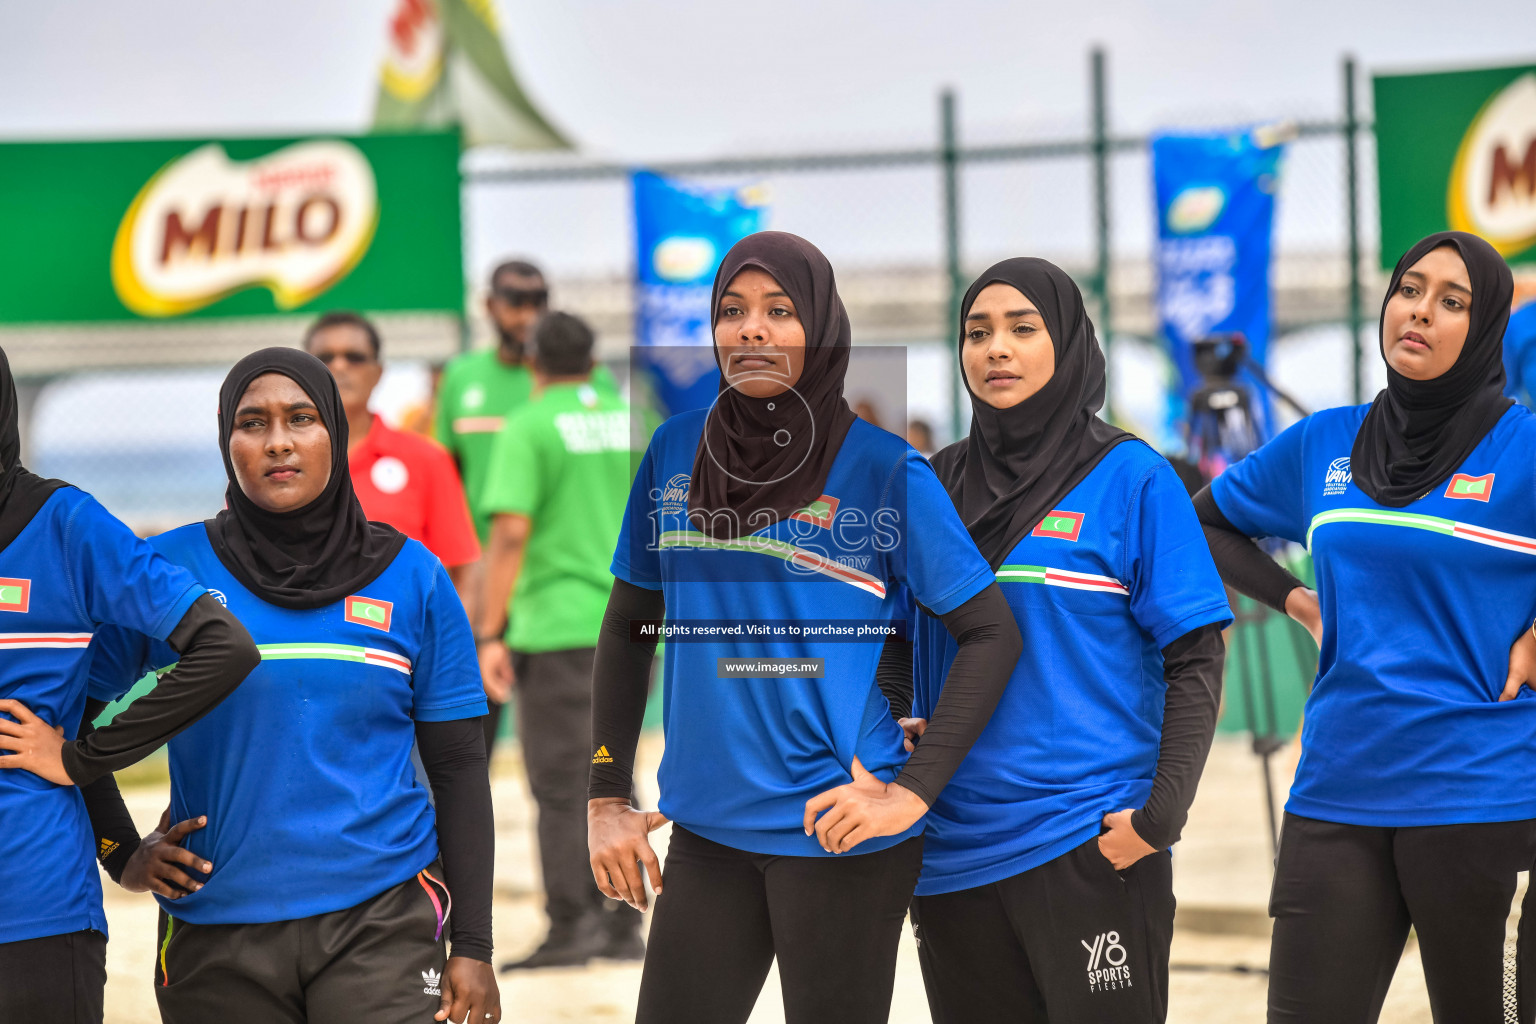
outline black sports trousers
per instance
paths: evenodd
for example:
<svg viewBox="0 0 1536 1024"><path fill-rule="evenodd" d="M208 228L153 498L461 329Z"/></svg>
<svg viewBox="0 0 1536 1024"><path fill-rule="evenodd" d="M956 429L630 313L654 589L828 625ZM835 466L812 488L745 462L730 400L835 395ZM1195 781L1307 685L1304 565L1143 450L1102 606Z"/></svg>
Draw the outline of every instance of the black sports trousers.
<svg viewBox="0 0 1536 1024"><path fill-rule="evenodd" d="M435 863L424 872L355 907L302 919L258 924L196 925L160 912L154 982L162 1024L424 1024L440 1007L440 983L446 960L441 911L448 908L440 864Z"/></svg>
<svg viewBox="0 0 1536 1024"><path fill-rule="evenodd" d="M1532 945L1527 933L1536 921L1520 915L1518 945L1506 932L1520 907L1514 900L1520 875L1536 862L1536 820L1396 828L1339 824L1285 814L1270 905L1274 925L1270 964L1269 1021L1315 1024L1368 1024L1377 1020L1411 925L1417 936L1433 1019L1440 1024L1501 1024L1510 1019L1530 1024L1536 1012L1532 989Z"/></svg>
<svg viewBox="0 0 1536 1024"><path fill-rule="evenodd" d="M592 752L592 681L595 647L535 653L511 652L516 681L517 725L530 789L538 809L536 830L547 912L553 932L570 929L584 916L599 915L610 928L639 930L642 916L625 904L612 902L598 890L593 879L587 843L587 790Z"/></svg>
<svg viewBox="0 0 1536 1024"><path fill-rule="evenodd" d="M1168 965L1174 915L1170 855L1166 851L1150 854L1118 873L1098 849L1096 837L1049 862L996 883L945 894L915 897L911 917L934 1024L1141 1024L1164 1021L1167 1015Z"/></svg>
<svg viewBox="0 0 1536 1024"><path fill-rule="evenodd" d="M25 1022L29 1024L102 1024L104 1003L106 936L99 931L88 930L0 944L0 1022Z"/></svg>
<svg viewBox="0 0 1536 1024"><path fill-rule="evenodd" d="M756 854L717 844L674 824L664 867L664 892L656 898L635 1024L741 1024L749 1018L774 958L778 959L786 1024L884 1024L888 1020L901 927L921 866L922 839L919 835L879 852L821 857Z"/></svg>

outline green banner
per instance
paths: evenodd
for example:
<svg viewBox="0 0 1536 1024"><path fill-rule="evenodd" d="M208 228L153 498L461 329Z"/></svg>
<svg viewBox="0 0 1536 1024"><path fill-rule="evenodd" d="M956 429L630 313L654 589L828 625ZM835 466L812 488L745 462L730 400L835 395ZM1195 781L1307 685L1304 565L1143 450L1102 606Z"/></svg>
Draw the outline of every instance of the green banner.
<svg viewBox="0 0 1536 1024"><path fill-rule="evenodd" d="M252 316L343 308L373 311L462 311L464 298L457 135L451 132L337 137L0 144L0 217L10 244L0 248L0 323L151 321L204 316Z"/></svg>
<svg viewBox="0 0 1536 1024"><path fill-rule="evenodd" d="M1512 263L1536 264L1536 64L1466 71L1373 76L1381 234L1382 267L1391 268L1401 254L1424 235L1448 229L1473 232L1488 240Z"/></svg>

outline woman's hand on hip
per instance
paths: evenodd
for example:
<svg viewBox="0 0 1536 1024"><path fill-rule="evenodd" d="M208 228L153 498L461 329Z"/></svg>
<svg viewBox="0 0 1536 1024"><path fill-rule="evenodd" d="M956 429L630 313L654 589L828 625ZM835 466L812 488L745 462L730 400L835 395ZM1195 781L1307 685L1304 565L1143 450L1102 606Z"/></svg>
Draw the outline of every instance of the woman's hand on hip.
<svg viewBox="0 0 1536 1024"><path fill-rule="evenodd" d="M844 853L866 839L900 834L917 822L929 809L927 804L914 792L896 783L884 783L867 771L855 755L851 766L852 782L831 789L807 801L803 824L807 836L814 832L819 843L827 852Z"/></svg>
<svg viewBox="0 0 1536 1024"><path fill-rule="evenodd" d="M663 889L662 874L659 861L647 838L649 834L669 821L660 811L638 811L624 798L600 798L588 801L588 836L590 864L597 887L608 898L624 901L638 911L646 911L648 903L644 882L644 873L649 873L654 891L659 895Z"/></svg>
<svg viewBox="0 0 1536 1024"><path fill-rule="evenodd" d="M1108 830L1098 837L1099 850L1117 871L1123 871L1144 857L1157 852L1155 848L1145 842L1132 826L1132 808L1104 815L1102 825Z"/></svg>
<svg viewBox="0 0 1536 1024"><path fill-rule="evenodd" d="M212 863L181 846L189 834L206 826L207 816L182 821L167 830L152 832L146 836L124 866L119 885L131 892L150 891L173 900L201 889L204 884L194 880L181 869L186 867L206 875L213 871ZM161 823L162 830L168 819L168 810Z"/></svg>
<svg viewBox="0 0 1536 1024"><path fill-rule="evenodd" d="M1524 685L1536 690L1536 626L1524 630L1511 647L1510 651L1507 677L1505 686L1499 698L1501 702L1515 699Z"/></svg>
<svg viewBox="0 0 1536 1024"><path fill-rule="evenodd" d="M468 957L450 957L447 961L441 984L441 1005L433 1019L439 1021L451 1021L455 1024L497 1024L501 1018L499 991L491 965Z"/></svg>
<svg viewBox="0 0 1536 1024"><path fill-rule="evenodd" d="M1304 626L1320 649L1322 642L1322 623L1319 599L1315 591L1305 587L1295 587L1288 594L1285 603L1285 612L1290 618Z"/></svg>
<svg viewBox="0 0 1536 1024"><path fill-rule="evenodd" d="M62 727L50 726L19 701L12 699L2 699L0 703L0 711L12 717L14 721L0 718L0 751L11 752L0 757L0 768L19 769L28 771L56 785L69 786L75 784L63 767L62 749L65 742Z"/></svg>
<svg viewBox="0 0 1536 1024"><path fill-rule="evenodd" d="M916 743L925 732L928 723L926 718L903 718L897 721L904 733L904 748L909 753L914 752Z"/></svg>

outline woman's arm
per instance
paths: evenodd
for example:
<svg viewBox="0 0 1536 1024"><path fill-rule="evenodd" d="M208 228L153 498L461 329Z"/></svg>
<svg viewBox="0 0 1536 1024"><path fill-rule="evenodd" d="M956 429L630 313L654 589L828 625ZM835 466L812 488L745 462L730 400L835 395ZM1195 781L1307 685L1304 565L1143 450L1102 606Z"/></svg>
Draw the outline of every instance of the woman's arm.
<svg viewBox="0 0 1536 1024"><path fill-rule="evenodd" d="M1216 503L1209 484L1192 499L1215 564L1224 582L1233 589L1293 619L1305 627L1320 647L1322 640L1321 614L1316 593L1257 546L1255 542L1233 526Z"/></svg>
<svg viewBox="0 0 1536 1024"><path fill-rule="evenodd" d="M808 800L803 821L808 835L814 832L824 849L836 853L846 852L867 838L898 834L919 820L929 808L980 735L1002 695L1022 651L1022 641L1013 613L996 582L940 618L960 645L920 744L894 782L883 784L854 757L851 781Z"/></svg>
<svg viewBox="0 0 1536 1024"><path fill-rule="evenodd" d="M890 704L892 715L898 722L911 716L914 692L913 671L913 642L892 637L885 641L877 668L876 677L877 684Z"/></svg>
<svg viewBox="0 0 1536 1024"><path fill-rule="evenodd" d="M1219 508L1208 484L1194 496L1193 503L1215 563L1223 581L1232 588L1282 613L1286 613L1286 601L1292 590L1306 587L1302 582L1257 546L1253 540L1235 528Z"/></svg>
<svg viewBox="0 0 1536 1024"><path fill-rule="evenodd" d="M166 641L182 657L149 693L137 699L108 725L70 742L16 700L0 701L0 709L16 719L15 723L0 719L0 749L14 752L0 758L0 767L25 769L59 785L83 786L143 759L213 709L260 663L260 654L244 627L221 604L205 593L194 601Z"/></svg>
<svg viewBox="0 0 1536 1024"><path fill-rule="evenodd" d="M211 596L204 594L193 603L166 641L181 656L175 667L158 681L154 689L131 704L107 726L64 746L62 753L64 767L73 783L82 785L141 760L213 709L260 663L261 656L245 627Z"/></svg>
<svg viewBox="0 0 1536 1024"><path fill-rule="evenodd" d="M1212 623L1197 628L1164 646L1165 710L1156 772L1151 793L1142 808L1132 812L1130 823L1138 835L1154 850L1166 849L1179 839L1196 791L1213 739L1220 701L1225 645L1219 625Z"/></svg>
<svg viewBox="0 0 1536 1024"><path fill-rule="evenodd" d="M634 759L642 726L656 639L632 640L631 621L661 621L666 609L662 591L645 589L616 578L604 617L594 659L592 760L589 778L589 860L598 889L610 898L621 899L643 912L648 902L639 866L649 873L654 891L662 891L660 865L646 836L667 821L658 811L642 812L632 808Z"/></svg>
<svg viewBox="0 0 1536 1024"><path fill-rule="evenodd" d="M454 912L448 921L453 957L467 957L487 963L492 961L492 890L494 858L494 822L482 723L474 718L440 722L416 722L415 729L417 744L435 801L440 854L445 875L444 883L452 895Z"/></svg>
<svg viewBox="0 0 1536 1024"><path fill-rule="evenodd" d="M114 883L120 883L124 868L140 844L140 836L118 788L114 776L109 773L80 787L82 796L93 833L98 859ZM105 702L88 697L77 736L84 738L94 731L94 722L107 706Z"/></svg>

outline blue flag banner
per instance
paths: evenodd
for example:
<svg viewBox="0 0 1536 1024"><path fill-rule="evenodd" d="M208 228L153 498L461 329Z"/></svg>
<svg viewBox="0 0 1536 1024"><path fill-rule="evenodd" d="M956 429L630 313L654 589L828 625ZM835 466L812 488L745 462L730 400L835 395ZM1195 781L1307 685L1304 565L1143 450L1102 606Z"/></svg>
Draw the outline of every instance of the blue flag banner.
<svg viewBox="0 0 1536 1024"><path fill-rule="evenodd" d="M1185 399L1203 384L1194 362L1194 342L1217 335L1242 334L1254 360L1264 367L1271 330L1271 247L1274 210L1282 150L1282 130L1268 127L1198 135L1161 134L1152 139L1153 172L1158 213L1158 305L1162 331L1179 371ZM1239 372L1238 380L1247 384L1261 441L1273 431L1267 395L1251 374Z"/></svg>
<svg viewBox="0 0 1536 1024"><path fill-rule="evenodd" d="M650 368L654 393L667 415L712 404L718 389L718 371L713 358L710 300L713 278L725 253L741 238L761 229L765 211L758 188L705 188L642 171L632 173L636 245L636 345L656 351L637 353L637 361Z"/></svg>

